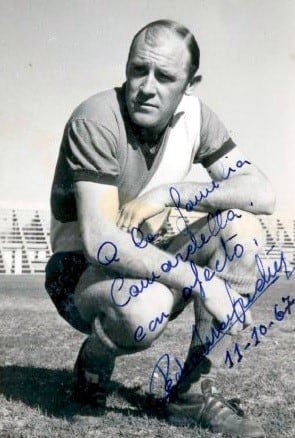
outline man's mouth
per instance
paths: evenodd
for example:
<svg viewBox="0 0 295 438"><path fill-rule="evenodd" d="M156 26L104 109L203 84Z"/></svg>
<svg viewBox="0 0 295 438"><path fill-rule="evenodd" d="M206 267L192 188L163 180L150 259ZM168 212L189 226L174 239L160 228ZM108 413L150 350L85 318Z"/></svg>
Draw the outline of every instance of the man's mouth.
<svg viewBox="0 0 295 438"><path fill-rule="evenodd" d="M146 107L157 108L157 105L153 104L154 103L147 102L135 101L135 107Z"/></svg>

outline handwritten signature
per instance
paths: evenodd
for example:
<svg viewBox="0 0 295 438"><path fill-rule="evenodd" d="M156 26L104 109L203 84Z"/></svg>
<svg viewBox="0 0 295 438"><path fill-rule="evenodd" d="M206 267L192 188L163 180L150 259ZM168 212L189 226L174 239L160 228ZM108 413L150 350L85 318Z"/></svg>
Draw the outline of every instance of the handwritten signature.
<svg viewBox="0 0 295 438"><path fill-rule="evenodd" d="M281 251L279 259L274 260L272 266L265 266L259 255L255 255L256 267L258 271L258 277L256 281L254 291L249 294L245 301L241 299L233 300L230 294L230 283L226 280L224 281L227 292L232 304L232 314L227 316L227 320L217 325L211 326L210 333L205 338L201 338L196 325L193 325L193 329L196 335L199 339L202 345L206 347L206 354L208 354L214 347L225 335L231 327L238 322L244 323L246 318L246 313L253 305L266 291L266 290L280 278L279 273L282 271L288 281L293 274L295 268L290 269L285 258L285 253Z"/></svg>
<svg viewBox="0 0 295 438"><path fill-rule="evenodd" d="M280 298L285 305L285 307L282 311L278 309L278 304L275 304L274 309L274 316L276 321L271 320L267 325L261 324L258 327L254 326L251 331L251 339L255 340L254 344L248 342L242 347L236 342L233 349L233 354L237 356L237 363L241 362L244 356L245 355L241 353L241 349L244 352L249 350L251 346L257 347L261 342L261 338L265 336L276 322L282 322L286 315L291 315L291 306L295 304L295 299L291 300L290 296ZM228 365L229 370L234 367L234 362L232 353L227 349L226 352L224 363Z"/></svg>
<svg viewBox="0 0 295 438"><path fill-rule="evenodd" d="M167 401L171 392L173 385L179 381L182 375L183 371L183 366L177 357L174 357L174 361L170 360L172 359L168 353L164 353L158 360L154 366L150 380L149 387L149 394L155 395L161 392L161 397L160 397L163 401ZM171 367L171 362L173 362L176 367L176 371L175 371L172 377L170 369ZM161 378L159 382L159 377Z"/></svg>
<svg viewBox="0 0 295 438"><path fill-rule="evenodd" d="M224 283L232 303L232 314L228 316L226 321L211 327L210 333L202 339L195 324L192 327L201 344L200 350L202 350L198 357L192 355L184 368L179 359L175 357L174 361L179 364L182 371L171 378L170 369L171 358L167 353L163 354L154 366L149 385L152 395L155 382L155 371L160 371L165 394L163 399L168 400L172 387L189 372L197 366L200 361L201 357L208 356L210 352L225 335L230 328L236 323L245 321L246 313L252 306L268 289L273 284L280 278L279 273L283 272L288 281L293 275L295 268L290 269L288 265L283 250L278 259L274 260L272 266L265 266L258 255L255 256L256 264L259 274L259 276L256 281L254 292L248 298L246 303L242 300L233 300L230 294L230 285L225 279ZM276 321L283 321L286 315L291 313L291 307L295 302L294 298L291 302L289 295L281 300L286 303L285 310L279 310L277 303L274 307L274 313ZM261 325L258 329L260 334L265 335L267 331L267 327ZM252 329L253 339L256 335L256 342L259 341L257 327ZM241 351L238 344L233 353L240 357ZM233 361L229 351L227 361L231 364L230 360ZM270 253L273 247L267 252Z"/></svg>

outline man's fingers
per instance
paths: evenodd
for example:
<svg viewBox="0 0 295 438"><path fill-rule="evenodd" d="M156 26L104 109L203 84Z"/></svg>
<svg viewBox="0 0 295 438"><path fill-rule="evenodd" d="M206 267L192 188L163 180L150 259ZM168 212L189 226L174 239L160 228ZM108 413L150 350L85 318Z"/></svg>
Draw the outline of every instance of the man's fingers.
<svg viewBox="0 0 295 438"><path fill-rule="evenodd" d="M138 225L144 220L138 214L138 213L131 208L127 206L121 210L119 218L117 222L117 226L121 229L127 232L131 232L132 228L136 227L140 226Z"/></svg>
<svg viewBox="0 0 295 438"><path fill-rule="evenodd" d="M247 310L246 315L246 320L244 324L244 329L251 325L252 325L253 321L251 312L249 311L251 310Z"/></svg>
<svg viewBox="0 0 295 438"><path fill-rule="evenodd" d="M245 321L243 322L238 321L240 320L236 320L230 328L229 327L228 334L232 335L236 335L240 332L244 330L251 325L253 321L252 318L251 312L248 310L245 315Z"/></svg>
<svg viewBox="0 0 295 438"><path fill-rule="evenodd" d="M117 226L121 229L130 232L132 228L137 227L145 220L156 215L161 212L165 208L160 207L156 204L149 202L144 203L138 200L136 200L124 205L119 212L117 222Z"/></svg>
<svg viewBox="0 0 295 438"><path fill-rule="evenodd" d="M125 225L126 217L124 211L120 211L119 217L117 222L117 226L120 228L124 227Z"/></svg>
<svg viewBox="0 0 295 438"><path fill-rule="evenodd" d="M121 212L119 212L117 220L117 225L120 229L123 223L123 218Z"/></svg>
<svg viewBox="0 0 295 438"><path fill-rule="evenodd" d="M129 213L128 209L125 208L120 211L120 215L118 220L117 222L117 226L121 229L127 231L129 230L131 219L130 213Z"/></svg>

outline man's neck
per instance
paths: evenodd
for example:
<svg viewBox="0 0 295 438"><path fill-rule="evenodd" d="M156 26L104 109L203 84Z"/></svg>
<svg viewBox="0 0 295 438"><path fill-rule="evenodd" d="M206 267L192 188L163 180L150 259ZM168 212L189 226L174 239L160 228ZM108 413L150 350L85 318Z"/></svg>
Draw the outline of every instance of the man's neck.
<svg viewBox="0 0 295 438"><path fill-rule="evenodd" d="M142 130L140 134L141 140L145 143L150 146L154 146L156 144L161 141L163 135L166 129L166 128L159 132L152 132L148 130Z"/></svg>

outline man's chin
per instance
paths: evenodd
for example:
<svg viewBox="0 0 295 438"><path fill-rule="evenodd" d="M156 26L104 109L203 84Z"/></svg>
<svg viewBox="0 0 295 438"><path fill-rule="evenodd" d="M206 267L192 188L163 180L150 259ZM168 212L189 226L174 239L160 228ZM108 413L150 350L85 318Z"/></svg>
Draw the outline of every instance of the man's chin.
<svg viewBox="0 0 295 438"><path fill-rule="evenodd" d="M130 115L130 116L133 123L143 128L151 129L156 128L159 123L158 120L157 120L152 117L151 117L148 115L137 112Z"/></svg>

